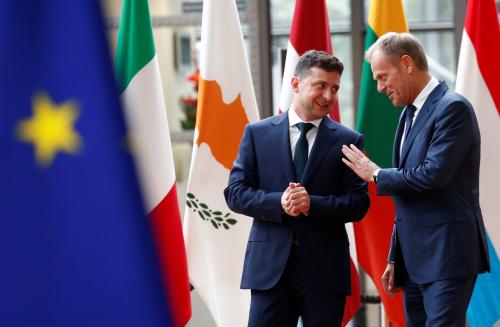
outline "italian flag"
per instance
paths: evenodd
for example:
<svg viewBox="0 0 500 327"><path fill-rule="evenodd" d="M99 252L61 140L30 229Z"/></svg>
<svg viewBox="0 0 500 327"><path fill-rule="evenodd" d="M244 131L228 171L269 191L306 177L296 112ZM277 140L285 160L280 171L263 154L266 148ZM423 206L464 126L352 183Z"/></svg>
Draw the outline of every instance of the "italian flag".
<svg viewBox="0 0 500 327"><path fill-rule="evenodd" d="M246 246L253 218L232 213L227 206L223 192L227 185L231 168L237 156L240 142L246 125L259 119L256 101L240 23L235 0L203 0L203 7L201 35L199 89L196 125L186 201L187 205L184 218L184 233L188 258L190 281L206 304L218 327L247 326L250 298L250 291L240 289L240 283Z"/></svg>
<svg viewBox="0 0 500 327"><path fill-rule="evenodd" d="M491 269L491 273L479 275L467 313L467 318L471 327L493 326L500 321L500 264L498 255L500 251L500 222L499 218L500 206L498 187L500 176L500 80L498 73L498 56L500 52L500 28L495 0L468 0L457 74L456 91L464 95L472 104L476 114L481 134L480 196L480 203L487 234L487 240Z"/></svg>
<svg viewBox="0 0 500 327"><path fill-rule="evenodd" d="M190 293L187 270L186 256L182 232L180 215L177 198L172 151L159 68L153 37L152 28L147 0L124 0L119 29L116 59L116 71L121 94L121 99L125 110L132 149L137 167L147 215L150 220L157 245L159 259L163 270L163 277L170 314L174 326L184 326L191 317Z"/></svg>
<svg viewBox="0 0 500 327"><path fill-rule="evenodd" d="M361 221L354 224L358 262L372 279L376 286L382 300L388 320L395 326L405 326L401 292L395 297L391 297L384 292L381 281L381 277L386 267L395 215L394 205L390 197L377 197L374 185L369 185L371 205L366 217ZM401 110L394 107L385 94L378 94L376 81L373 80L370 64L365 61L363 66L358 115L356 130L365 135L365 149L369 157L382 167L392 167L392 157L393 141ZM365 47L365 51L381 36L388 32L407 32L408 28L403 7L401 0L372 0L370 6Z"/></svg>

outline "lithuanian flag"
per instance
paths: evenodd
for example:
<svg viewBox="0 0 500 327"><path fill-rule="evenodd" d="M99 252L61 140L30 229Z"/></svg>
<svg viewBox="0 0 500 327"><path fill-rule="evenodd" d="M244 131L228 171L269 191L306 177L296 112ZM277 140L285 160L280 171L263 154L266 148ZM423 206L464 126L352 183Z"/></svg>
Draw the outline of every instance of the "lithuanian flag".
<svg viewBox="0 0 500 327"><path fill-rule="evenodd" d="M370 185L371 208L365 218L360 222L354 224L358 262L373 280L381 297L388 318L394 326L404 326L404 317L401 292L393 298L384 293L381 282L381 278L386 266L395 213L394 206L390 197L377 197L374 185ZM373 79L370 64L365 61L363 66L358 115L356 130L365 135L365 148L367 153L372 160L382 167L392 167L392 151L395 132L401 111L401 109L393 106L386 95L377 93L377 84ZM379 37L388 32L407 32L408 28L401 0L371 0L365 47L366 51Z"/></svg>

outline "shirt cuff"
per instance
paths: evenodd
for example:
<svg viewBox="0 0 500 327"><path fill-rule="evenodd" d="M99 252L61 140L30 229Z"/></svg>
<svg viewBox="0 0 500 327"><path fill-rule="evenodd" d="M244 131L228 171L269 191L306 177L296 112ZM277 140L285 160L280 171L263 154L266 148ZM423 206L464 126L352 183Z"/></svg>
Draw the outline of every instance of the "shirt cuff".
<svg viewBox="0 0 500 327"><path fill-rule="evenodd" d="M380 170L380 168L377 168L373 173L373 179L375 184L379 183L378 182L378 174Z"/></svg>

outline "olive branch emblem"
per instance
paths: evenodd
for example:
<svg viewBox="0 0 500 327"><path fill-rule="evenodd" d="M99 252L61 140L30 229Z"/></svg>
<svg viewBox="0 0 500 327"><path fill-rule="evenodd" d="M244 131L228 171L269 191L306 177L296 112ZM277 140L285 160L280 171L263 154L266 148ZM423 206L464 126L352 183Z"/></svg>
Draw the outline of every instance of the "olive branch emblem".
<svg viewBox="0 0 500 327"><path fill-rule="evenodd" d="M209 208L206 204L199 201L193 193L187 193L186 203L189 208L199 215L202 220L206 221L210 221L214 228L219 229L219 227L223 227L225 229L229 231L230 225L235 225L238 221L230 216L230 213L226 213L225 215L220 211L215 211Z"/></svg>

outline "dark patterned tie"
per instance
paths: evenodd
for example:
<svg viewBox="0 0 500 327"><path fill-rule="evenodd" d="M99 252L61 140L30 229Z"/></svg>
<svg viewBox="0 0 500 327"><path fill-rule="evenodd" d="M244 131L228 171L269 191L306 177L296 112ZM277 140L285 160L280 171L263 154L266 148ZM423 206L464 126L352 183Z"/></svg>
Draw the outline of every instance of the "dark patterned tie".
<svg viewBox="0 0 500 327"><path fill-rule="evenodd" d="M415 105L409 104L406 108L405 126L404 141L405 143L408 138L408 136L412 126L413 119L416 109Z"/></svg>
<svg viewBox="0 0 500 327"><path fill-rule="evenodd" d="M294 164L295 174L297 182L301 182L303 173L308 159L308 143L306 135L309 130L315 126L311 123L298 123L296 126L301 132L295 148Z"/></svg>

